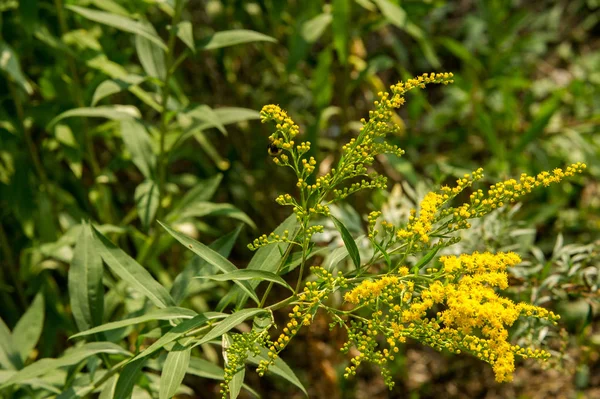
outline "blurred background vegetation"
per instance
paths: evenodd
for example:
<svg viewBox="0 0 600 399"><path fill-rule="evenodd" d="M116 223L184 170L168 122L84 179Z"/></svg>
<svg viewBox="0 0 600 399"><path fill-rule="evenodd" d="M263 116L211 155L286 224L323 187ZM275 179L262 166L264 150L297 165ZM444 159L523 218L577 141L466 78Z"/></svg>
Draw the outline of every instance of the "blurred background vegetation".
<svg viewBox="0 0 600 399"><path fill-rule="evenodd" d="M455 251L512 249L526 260L513 274L512 296L557 310L563 315L562 331L546 331L547 336L523 337L515 327L514 339L547 340L556 355L549 371L529 365L518 370L513 384L496 385L490 368L466 356L449 356L409 343L395 365L397 386L389 393L377 370L366 368L349 382L341 377L347 360L339 352L342 331L329 331L327 319L316 322L283 356L316 398L455 397L600 397L600 326L598 289L600 284L600 2L596 0L547 1L341 0L263 1L189 0L180 10L172 0L4 0L0 2L0 317L11 331L39 292L45 297L45 316L36 349L25 355L25 361L60 354L68 345L66 338L78 330L71 316L66 282L81 219L91 220L168 287L192 259L156 228L155 219L166 220L206 244L244 224L230 258L240 267L252 256L245 245L257 235L269 232L288 216L273 200L279 193L295 192L295 180L282 168L276 168L267 153L269 127L258 123L258 112L264 104L277 103L293 117L326 171L343 144L354 136L378 92L401 79L433 71L453 71L455 84L411 93L395 120L403 129L391 141L407 151L403 158L381 156L376 166L391 178L389 191L360 194L335 212L357 236L365 227L364 213L382 207L388 220L402 221L427 190L483 166L487 183L584 161L588 166L585 176L534 193L521 204L493 214L466 234ZM139 309L140 299L109 275L105 277L105 321L126 317ZM183 303L200 311L214 307L225 290L217 284L196 284ZM293 387L249 374L247 383L267 398L302 397ZM197 391L191 397L214 397L219 384L191 376L185 383ZM322 244L333 250L342 243L332 230L322 236ZM125 28L114 23L119 17L137 21ZM154 38L173 51L165 54ZM106 23L102 13L110 13L114 22ZM177 19L176 35L169 26ZM209 360L219 362L216 351Z"/></svg>

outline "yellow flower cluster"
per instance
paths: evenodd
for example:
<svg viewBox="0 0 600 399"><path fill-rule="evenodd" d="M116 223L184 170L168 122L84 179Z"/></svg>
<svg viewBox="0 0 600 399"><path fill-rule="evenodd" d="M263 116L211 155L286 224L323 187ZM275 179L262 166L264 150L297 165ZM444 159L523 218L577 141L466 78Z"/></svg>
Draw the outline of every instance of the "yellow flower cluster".
<svg viewBox="0 0 600 399"><path fill-rule="evenodd" d="M436 216L444 200L443 196L434 192L429 192L425 197L420 204L420 212L418 217L414 216L417 212L413 209L409 218L409 222L406 228L398 230L397 234L398 238L410 240L417 239L424 243L429 243L429 234L432 229L432 225L436 219Z"/></svg>
<svg viewBox="0 0 600 399"><path fill-rule="evenodd" d="M515 356L545 360L550 356L546 351L529 349L510 344L508 330L521 315L555 322L559 316L543 308L524 303L516 303L499 295L494 289L505 289L508 285L507 268L521 262L520 256L510 252L493 254L485 252L458 256L444 256L440 258L442 266L435 280L423 276L409 274L405 267L401 275L386 275L375 280L366 280L344 295L345 300L360 307L368 307L374 310L369 321L354 323L349 336L349 341L341 350L348 351L351 341L361 353L346 370L346 375L353 375L361 362L368 360L379 365L388 385L393 383L384 367L387 361L392 360L398 344L411 337L438 350L448 350L454 353L468 352L492 365L497 381L511 381ZM375 337L382 334L390 347L378 351Z"/></svg>
<svg viewBox="0 0 600 399"><path fill-rule="evenodd" d="M482 190L478 190L471 194L469 202L453 209L454 222L458 223L453 226L455 230L459 228L469 227L468 223L464 223L468 219L481 217L487 214L493 210L501 207L508 203L513 203L521 197L531 192L534 188L560 182L565 177L570 177L576 174L581 173L586 169L586 164L579 162L568 166L565 170L557 168L550 172L544 171L534 176L530 176L526 174L521 175L519 181L511 179L492 185L485 195Z"/></svg>

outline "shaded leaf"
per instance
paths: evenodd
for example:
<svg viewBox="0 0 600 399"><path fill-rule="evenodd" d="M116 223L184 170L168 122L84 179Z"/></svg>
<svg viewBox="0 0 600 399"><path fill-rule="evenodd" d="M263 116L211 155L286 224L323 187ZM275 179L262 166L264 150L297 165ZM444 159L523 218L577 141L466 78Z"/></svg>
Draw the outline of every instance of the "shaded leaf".
<svg viewBox="0 0 600 399"><path fill-rule="evenodd" d="M0 366L6 369L12 370L21 368L23 364L19 354L16 350L11 332L2 319L0 317Z"/></svg>
<svg viewBox="0 0 600 399"><path fill-rule="evenodd" d="M182 220L187 218L209 216L223 216L239 220L247 224L256 230L256 226L252 220L243 212L236 207L230 204L220 204L209 202L196 202L185 207L181 212L177 220ZM176 220L170 220L172 222Z"/></svg>
<svg viewBox="0 0 600 399"><path fill-rule="evenodd" d="M303 385L290 367L279 357L277 357L273 365L269 366L268 371L269 372L283 378L297 387L308 397L308 393ZM268 349L261 346L259 355L255 355L251 353L249 354L248 361L253 364L258 365L262 361L267 361L270 359L268 355Z"/></svg>
<svg viewBox="0 0 600 399"><path fill-rule="evenodd" d="M338 59L342 65L346 64L348 56L349 39L350 31L350 12L351 2L347 0L332 0L332 14L333 18L332 22L333 40L333 45L338 55Z"/></svg>
<svg viewBox="0 0 600 399"><path fill-rule="evenodd" d="M194 346L197 346L222 336L224 334L243 322L248 319L256 315L267 312L266 310L258 308L250 308L237 311L224 319L220 322L204 336L194 343Z"/></svg>

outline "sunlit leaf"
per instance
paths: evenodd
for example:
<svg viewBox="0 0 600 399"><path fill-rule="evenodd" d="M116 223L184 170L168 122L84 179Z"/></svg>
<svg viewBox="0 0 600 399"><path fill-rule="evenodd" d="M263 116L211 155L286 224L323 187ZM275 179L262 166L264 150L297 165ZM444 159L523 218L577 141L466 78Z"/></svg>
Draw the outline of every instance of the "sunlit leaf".
<svg viewBox="0 0 600 399"><path fill-rule="evenodd" d="M146 180L136 187L134 196L139 218L141 220L143 229L147 230L154 219L159 205L160 195L159 197L158 185L152 180Z"/></svg>
<svg viewBox="0 0 600 399"><path fill-rule="evenodd" d="M186 348L178 344L176 344L168 354L163 367L160 382L159 399L168 399L175 395L182 382L187 370L189 364L191 353L191 348Z"/></svg>
<svg viewBox="0 0 600 399"><path fill-rule="evenodd" d="M28 358L30 353L36 346L41 335L44 324L45 314L45 303L43 293L39 292L34 299L30 306L17 323L14 328L12 333L14 346L19 353L23 362Z"/></svg>
<svg viewBox="0 0 600 399"><path fill-rule="evenodd" d="M199 47L205 50L210 50L245 43L262 41L275 42L278 40L270 36L250 30L238 29L236 30L229 30L217 32L209 38L202 40L198 47Z"/></svg>
<svg viewBox="0 0 600 399"><path fill-rule="evenodd" d="M90 20L113 27L123 31L140 35L153 42L166 51L167 47L159 36L157 36L153 29L150 29L145 25L130 18L124 16L106 12L94 10L72 5L65 7L77 13Z"/></svg>

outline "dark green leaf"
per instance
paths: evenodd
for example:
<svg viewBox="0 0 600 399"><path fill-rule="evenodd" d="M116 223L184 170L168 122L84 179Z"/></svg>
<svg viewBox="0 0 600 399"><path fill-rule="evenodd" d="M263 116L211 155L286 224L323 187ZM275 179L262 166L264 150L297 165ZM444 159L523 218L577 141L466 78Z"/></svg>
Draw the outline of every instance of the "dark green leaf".
<svg viewBox="0 0 600 399"><path fill-rule="evenodd" d="M430 250L425 256L418 261L415 265L413 269L417 271L428 264L434 257L437 253L441 247L437 246L436 246Z"/></svg>
<svg viewBox="0 0 600 399"><path fill-rule="evenodd" d="M250 308L237 311L224 319L220 322L204 336L193 345L197 346L222 336L224 334L243 322L248 319L256 315L267 312L266 310L257 308Z"/></svg>
<svg viewBox="0 0 600 399"><path fill-rule="evenodd" d="M125 366L122 370L120 374L115 388L114 399L130 399L135 385L141 373L143 367L146 359L141 359L133 360Z"/></svg>
<svg viewBox="0 0 600 399"><path fill-rule="evenodd" d="M330 217L334 223L337 229L340 233L343 241L354 264L356 268L359 268L361 263L360 256L357 245L349 232L342 222L338 220L338 219L331 215Z"/></svg>
<svg viewBox="0 0 600 399"><path fill-rule="evenodd" d="M332 6L333 10L332 12L333 18L332 22L333 40L333 45L338 55L339 62L344 66L347 62L349 46L350 24L351 2L347 0L332 0Z"/></svg>
<svg viewBox="0 0 600 399"><path fill-rule="evenodd" d="M269 367L268 371L278 376L283 378L297 387L302 390L302 392L308 397L308 393L303 385L290 367L279 357L276 359L274 364ZM261 346L259 355L249 354L248 361L258 366L261 360L268 361L269 359L268 354L269 350Z"/></svg>

